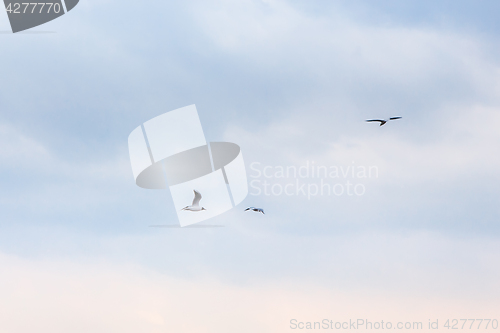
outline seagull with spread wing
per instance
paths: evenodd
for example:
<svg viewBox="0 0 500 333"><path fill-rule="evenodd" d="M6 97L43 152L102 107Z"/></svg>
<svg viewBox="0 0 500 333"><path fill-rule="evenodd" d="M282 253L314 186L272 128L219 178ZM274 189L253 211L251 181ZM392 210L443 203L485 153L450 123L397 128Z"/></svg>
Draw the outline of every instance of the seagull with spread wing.
<svg viewBox="0 0 500 333"><path fill-rule="evenodd" d="M380 122L380 126L381 126L385 125L388 121L393 120L401 119L403 117L392 117L387 120L383 119L376 119L366 120L366 122Z"/></svg>
<svg viewBox="0 0 500 333"><path fill-rule="evenodd" d="M194 198L191 206L187 206L182 209L182 210L195 211L199 211L206 210L204 207L200 207L199 203L202 198L201 194L198 191L194 190L195 197Z"/></svg>
<svg viewBox="0 0 500 333"><path fill-rule="evenodd" d="M261 208L250 207L244 210L247 211L251 210L255 212L259 212L263 214L265 214L263 209Z"/></svg>

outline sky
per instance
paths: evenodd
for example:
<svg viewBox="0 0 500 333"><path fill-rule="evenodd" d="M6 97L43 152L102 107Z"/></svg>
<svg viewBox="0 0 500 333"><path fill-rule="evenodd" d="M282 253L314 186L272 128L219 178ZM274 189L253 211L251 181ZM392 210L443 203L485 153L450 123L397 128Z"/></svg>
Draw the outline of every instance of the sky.
<svg viewBox="0 0 500 333"><path fill-rule="evenodd" d="M388 322L439 321L439 332L447 319L475 318L494 319L499 312L500 208L499 182L500 64L498 1L398 1L208 0L164 1L144 4L125 0L82 0L69 14L23 33L11 34L6 12L0 11L0 296L0 332L294 332L289 321L312 322L328 319L341 322L362 318ZM208 141L232 141L241 147L251 191L242 205L206 222L223 228L153 228L149 226L178 224L170 192L136 187L127 150L127 136L140 124L163 113L195 103ZM278 189L299 182L314 191L322 178L275 176L279 168L298 168L309 165L346 170L374 167L378 173L366 178L349 175L323 179L327 184L359 184L363 195L264 194L263 181ZM365 119L403 116L381 127ZM266 215L242 212L248 206L263 207Z"/></svg>

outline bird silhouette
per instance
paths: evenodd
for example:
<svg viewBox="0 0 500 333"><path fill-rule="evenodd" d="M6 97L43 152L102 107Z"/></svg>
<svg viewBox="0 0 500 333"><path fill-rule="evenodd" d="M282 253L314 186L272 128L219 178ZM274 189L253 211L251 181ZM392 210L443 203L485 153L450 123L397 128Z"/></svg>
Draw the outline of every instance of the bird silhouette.
<svg viewBox="0 0 500 333"><path fill-rule="evenodd" d="M385 119L376 119L366 120L366 122L380 122L380 126L381 126L385 125L388 121L393 120L401 119L403 117L392 117L387 120Z"/></svg>

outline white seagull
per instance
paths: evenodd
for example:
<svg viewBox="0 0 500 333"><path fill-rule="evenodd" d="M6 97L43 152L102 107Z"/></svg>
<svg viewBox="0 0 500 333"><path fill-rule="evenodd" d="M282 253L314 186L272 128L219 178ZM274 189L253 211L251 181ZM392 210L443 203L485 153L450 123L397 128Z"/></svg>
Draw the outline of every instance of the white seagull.
<svg viewBox="0 0 500 333"><path fill-rule="evenodd" d="M207 210L203 207L201 207L200 208L199 203L202 198L201 194L198 191L194 190L195 197L194 198L191 206L187 206L182 209L183 210L194 211L198 211Z"/></svg>
<svg viewBox="0 0 500 333"><path fill-rule="evenodd" d="M403 117L392 117L387 120L383 119L376 119L366 120L366 122L380 122L380 126L382 126L388 122L388 121L393 120L401 119Z"/></svg>
<svg viewBox="0 0 500 333"><path fill-rule="evenodd" d="M255 212L259 212L263 214L265 214L263 209L261 208L250 207L244 210L246 211L251 210Z"/></svg>

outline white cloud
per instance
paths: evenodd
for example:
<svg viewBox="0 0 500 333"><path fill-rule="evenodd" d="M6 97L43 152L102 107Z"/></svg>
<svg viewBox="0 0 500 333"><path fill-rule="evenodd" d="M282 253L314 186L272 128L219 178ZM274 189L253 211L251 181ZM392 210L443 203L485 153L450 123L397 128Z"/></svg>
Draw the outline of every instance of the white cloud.
<svg viewBox="0 0 500 333"><path fill-rule="evenodd" d="M274 70L268 74L276 74L284 68L299 74L298 79L302 76L313 77L315 81L322 80L324 84L336 80L336 76L341 75L339 80L347 84L355 84L362 80L372 79L388 84L411 84L416 87L428 81L444 75L454 75L473 74L479 71L483 74L489 72L489 63L484 64L480 61L484 45L474 36L460 34L423 28L389 27L353 21L341 7L328 11L329 15L316 15L299 10L287 1L269 1L247 0L238 2L224 1L209 1L197 2L191 8L200 28L209 40L221 51L237 56L248 65ZM475 83L484 82L484 74Z"/></svg>
<svg viewBox="0 0 500 333"><path fill-rule="evenodd" d="M10 125L0 123L0 167L28 167L28 164L38 161L38 163L46 163L51 157L49 152L45 146L41 144L36 140L26 135Z"/></svg>
<svg viewBox="0 0 500 333"><path fill-rule="evenodd" d="M73 209L79 211L108 204L117 201L117 194L111 194L120 191L122 183L133 179L131 173L127 156L111 156L106 159L81 162L81 160L71 161L58 154L48 145L11 125L5 123L0 125L0 167L5 176L11 174L16 175L22 174L21 178L4 176L4 185L0 192L3 204L24 212L35 211L37 216L59 212L67 212Z"/></svg>

